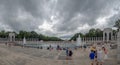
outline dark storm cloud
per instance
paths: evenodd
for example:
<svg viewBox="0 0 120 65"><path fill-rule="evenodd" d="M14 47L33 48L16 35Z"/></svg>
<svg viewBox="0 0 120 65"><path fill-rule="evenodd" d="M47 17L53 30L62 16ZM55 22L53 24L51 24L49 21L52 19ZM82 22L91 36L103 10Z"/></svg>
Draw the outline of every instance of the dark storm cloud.
<svg viewBox="0 0 120 65"><path fill-rule="evenodd" d="M60 6L62 9L58 11L60 12L62 17L64 17L64 20L60 22L62 23L57 23L60 24L55 26L59 29L57 30L61 30L59 31L66 30L64 31L68 30L69 31L74 30L79 26L84 25L86 23L90 25L90 26L95 25L96 21L96 19L102 15L104 15L104 12L103 14L102 10L106 10L108 9L109 11L109 8L107 8L105 7L114 3L112 0L104 1L106 0L73 0L75 1L71 0L72 1L68 0L67 0L67 4L65 1L65 4ZM72 21L70 20L76 16L76 14L80 14L84 17L83 18L81 17L82 19L79 18L79 21L74 20L76 21ZM111 7L113 7L112 5Z"/></svg>
<svg viewBox="0 0 120 65"><path fill-rule="evenodd" d="M49 35L61 37L67 37L77 32L86 31L88 28L95 27L97 26L98 28L101 27L99 20L105 27L112 27L115 20L119 18L120 8L119 10L120 1L118 0L0 0L0 24L1 26L0 30L4 29L7 30L8 30L8 28L14 31L24 30L29 31L34 30L40 33L43 33ZM43 25L44 22L50 23L49 24L45 24ZM40 28L39 27L39 26L44 26ZM50 29L49 31L47 28L47 27ZM108 24L103 24L106 23ZM87 24L87 28L86 26Z"/></svg>
<svg viewBox="0 0 120 65"><path fill-rule="evenodd" d="M4 11L2 12L0 12L0 13L4 13L0 16L2 16L3 21L0 22L4 22L2 23L6 24L12 29L16 31L23 30L30 30L28 31L36 29L38 26L39 22L37 20L33 20L38 18L36 17L40 17L42 16L38 14L40 13L36 11L38 11L37 8L37 4L35 3L38 3L32 0L27 1L29 0L3 0L5 1L2 0L0 5L2 6ZM31 17L25 18L27 19L21 20L17 19L19 11L20 10L23 12L27 12L25 13L19 13L22 15L27 14L25 15L30 15Z"/></svg>

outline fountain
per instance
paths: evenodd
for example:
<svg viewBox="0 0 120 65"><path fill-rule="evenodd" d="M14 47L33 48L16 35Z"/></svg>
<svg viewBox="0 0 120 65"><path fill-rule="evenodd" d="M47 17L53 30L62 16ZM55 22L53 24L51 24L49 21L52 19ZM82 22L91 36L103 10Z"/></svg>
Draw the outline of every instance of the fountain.
<svg viewBox="0 0 120 65"><path fill-rule="evenodd" d="M80 36L80 34L77 39L76 46L81 46L82 45L81 42L82 44Z"/></svg>
<svg viewBox="0 0 120 65"><path fill-rule="evenodd" d="M23 41L23 45L26 44L26 38L24 36Z"/></svg>

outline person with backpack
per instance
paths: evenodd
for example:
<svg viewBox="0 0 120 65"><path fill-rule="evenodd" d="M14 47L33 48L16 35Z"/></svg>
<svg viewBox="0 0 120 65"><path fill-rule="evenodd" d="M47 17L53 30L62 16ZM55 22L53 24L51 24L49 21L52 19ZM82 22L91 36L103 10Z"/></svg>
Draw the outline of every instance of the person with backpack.
<svg viewBox="0 0 120 65"><path fill-rule="evenodd" d="M73 59L72 58L73 52L70 48L68 51L69 56L69 60Z"/></svg>

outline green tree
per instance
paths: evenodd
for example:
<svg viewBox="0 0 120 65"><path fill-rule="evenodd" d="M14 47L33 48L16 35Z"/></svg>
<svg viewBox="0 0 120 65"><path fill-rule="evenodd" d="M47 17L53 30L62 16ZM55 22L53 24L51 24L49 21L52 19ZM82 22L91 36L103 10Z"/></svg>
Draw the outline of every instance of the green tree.
<svg viewBox="0 0 120 65"><path fill-rule="evenodd" d="M101 29L96 29L95 34L96 37L102 37L103 35L103 31L99 30Z"/></svg>
<svg viewBox="0 0 120 65"><path fill-rule="evenodd" d="M116 27L120 29L120 19L118 19L115 23L114 27Z"/></svg>
<svg viewBox="0 0 120 65"><path fill-rule="evenodd" d="M35 31L31 31L29 32L21 30L22 31L19 31L18 35L15 31L14 33L16 34L16 38L21 39L25 38L23 37L30 38L36 38L40 40L49 41L61 41L63 40L57 37L53 37L47 36L40 34L36 33ZM0 31L0 36L1 38L5 38L8 37L8 36L10 32L7 32L3 30L4 31Z"/></svg>
<svg viewBox="0 0 120 65"><path fill-rule="evenodd" d="M76 41L77 38L80 34L81 38L86 37L102 37L103 35L103 31L100 30L102 29L97 28L99 29L95 29L94 28L90 29L88 33L84 34L80 33L76 33L73 37L72 36L70 40L72 40Z"/></svg>

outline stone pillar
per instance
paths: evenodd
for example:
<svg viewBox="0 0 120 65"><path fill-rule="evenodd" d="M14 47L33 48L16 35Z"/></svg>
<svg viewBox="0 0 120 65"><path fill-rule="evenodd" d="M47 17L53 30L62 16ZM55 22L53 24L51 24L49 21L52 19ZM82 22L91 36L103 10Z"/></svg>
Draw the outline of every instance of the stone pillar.
<svg viewBox="0 0 120 65"><path fill-rule="evenodd" d="M91 36L91 42L93 42L93 38Z"/></svg>
<svg viewBox="0 0 120 65"><path fill-rule="evenodd" d="M90 41L92 42L92 37L90 37Z"/></svg>
<svg viewBox="0 0 120 65"><path fill-rule="evenodd" d="M95 41L95 37L93 37L93 43Z"/></svg>
<svg viewBox="0 0 120 65"><path fill-rule="evenodd" d="M84 43L85 41L85 36L84 38Z"/></svg>
<svg viewBox="0 0 120 65"><path fill-rule="evenodd" d="M101 38L101 42L103 40L102 36Z"/></svg>
<svg viewBox="0 0 120 65"><path fill-rule="evenodd" d="M86 43L87 41L87 36L86 38Z"/></svg>
<svg viewBox="0 0 120 65"><path fill-rule="evenodd" d="M95 36L95 42L97 40Z"/></svg>
<svg viewBox="0 0 120 65"><path fill-rule="evenodd" d="M100 41L100 37L98 37L98 41Z"/></svg>
<svg viewBox="0 0 120 65"><path fill-rule="evenodd" d="M105 41L105 33L103 31L103 41Z"/></svg>
<svg viewBox="0 0 120 65"><path fill-rule="evenodd" d="M98 37L96 37L96 41L98 41Z"/></svg>
<svg viewBox="0 0 120 65"><path fill-rule="evenodd" d="M118 45L117 50L117 60L119 65L120 63L120 29L117 36L117 47Z"/></svg>
<svg viewBox="0 0 120 65"><path fill-rule="evenodd" d="M109 33L107 33L107 43L109 40Z"/></svg>
<svg viewBox="0 0 120 65"><path fill-rule="evenodd" d="M86 41L86 36L84 39L85 43Z"/></svg>
<svg viewBox="0 0 120 65"><path fill-rule="evenodd" d="M83 39L83 42L85 42L85 36Z"/></svg>
<svg viewBox="0 0 120 65"><path fill-rule="evenodd" d="M84 42L84 36L82 39L82 42Z"/></svg>
<svg viewBox="0 0 120 65"><path fill-rule="evenodd" d="M91 43L92 41L92 36L91 38Z"/></svg>

